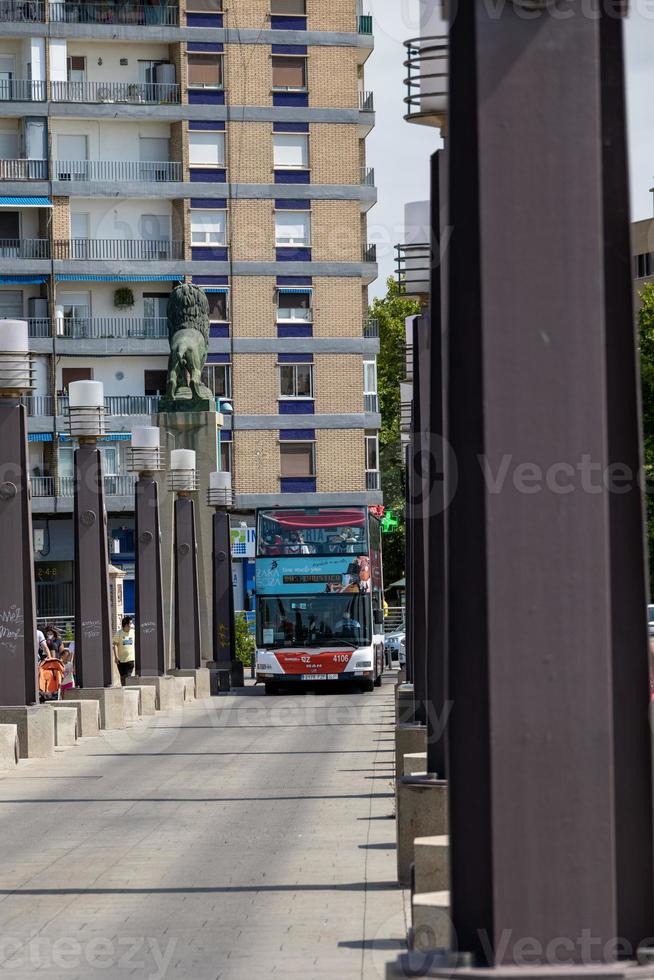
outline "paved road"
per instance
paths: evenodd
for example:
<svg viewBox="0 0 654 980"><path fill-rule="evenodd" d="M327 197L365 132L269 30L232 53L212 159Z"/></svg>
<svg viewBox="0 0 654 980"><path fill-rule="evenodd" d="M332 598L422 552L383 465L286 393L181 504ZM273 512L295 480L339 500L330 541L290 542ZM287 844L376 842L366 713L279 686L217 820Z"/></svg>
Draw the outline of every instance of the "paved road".
<svg viewBox="0 0 654 980"><path fill-rule="evenodd" d="M394 958L405 934L403 893L396 887L392 785L392 687L387 683L373 694L312 694L266 698L258 687L233 696L195 703L129 730L83 741L47 762L27 761L0 779L0 975L9 977L88 978L137 977L172 980L250 980L254 977L353 979L383 977L385 961Z"/></svg>

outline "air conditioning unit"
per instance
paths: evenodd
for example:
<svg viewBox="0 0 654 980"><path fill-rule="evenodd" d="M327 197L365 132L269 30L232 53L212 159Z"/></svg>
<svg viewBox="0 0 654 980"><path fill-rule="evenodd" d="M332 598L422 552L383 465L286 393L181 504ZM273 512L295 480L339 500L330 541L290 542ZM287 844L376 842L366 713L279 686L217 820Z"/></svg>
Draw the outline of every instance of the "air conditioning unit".
<svg viewBox="0 0 654 980"><path fill-rule="evenodd" d="M46 298L33 297L28 299L28 319L46 319L48 316L48 302Z"/></svg>

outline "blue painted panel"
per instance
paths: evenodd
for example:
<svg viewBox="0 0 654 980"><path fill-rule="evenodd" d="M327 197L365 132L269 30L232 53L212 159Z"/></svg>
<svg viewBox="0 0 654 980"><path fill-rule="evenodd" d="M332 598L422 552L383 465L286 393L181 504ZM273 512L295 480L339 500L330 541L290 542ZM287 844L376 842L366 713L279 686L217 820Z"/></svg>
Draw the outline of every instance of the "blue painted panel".
<svg viewBox="0 0 654 980"><path fill-rule="evenodd" d="M191 105L197 104L208 105L225 105L225 92L220 90L203 89L205 90L188 90L188 100Z"/></svg>
<svg viewBox="0 0 654 980"><path fill-rule="evenodd" d="M298 415L315 414L314 400L303 400L280 400L278 403L280 415Z"/></svg>
<svg viewBox="0 0 654 980"><path fill-rule="evenodd" d="M229 324L210 324L210 337L215 338L229 338Z"/></svg>
<svg viewBox="0 0 654 980"><path fill-rule="evenodd" d="M360 579L360 573L369 574L369 560L367 556L358 557L353 554L320 556L311 554L297 557L275 556L257 558L257 594L262 595L274 595L287 594L304 595L325 593L329 584L329 592L361 594L360 584L369 582L366 578ZM315 484L315 478L282 478L282 483L299 485L297 490L285 489L281 492L315 492L307 484ZM305 531L305 541L311 542L311 531ZM324 537L324 531L318 533ZM299 578L304 581L292 581Z"/></svg>
<svg viewBox="0 0 654 980"><path fill-rule="evenodd" d="M313 354L307 353L290 354L284 353L280 353L278 356L278 363L313 363Z"/></svg>
<svg viewBox="0 0 654 980"><path fill-rule="evenodd" d="M221 210L226 209L227 205L226 199L213 198L205 199L191 198L190 203L191 209L195 208L200 209L210 209Z"/></svg>
<svg viewBox="0 0 654 980"><path fill-rule="evenodd" d="M302 92L273 92L273 106L278 107L308 107L309 103L308 93Z"/></svg>
<svg viewBox="0 0 654 980"><path fill-rule="evenodd" d="M297 122L273 122L273 133L309 133L309 123Z"/></svg>
<svg viewBox="0 0 654 980"><path fill-rule="evenodd" d="M306 45L273 44L272 47L272 55L295 55L299 56L308 54L308 50Z"/></svg>
<svg viewBox="0 0 654 980"><path fill-rule="evenodd" d="M273 15L271 18L271 28L281 30L295 30L302 31L307 29L307 17L297 17L299 16L290 17L278 15Z"/></svg>
<svg viewBox="0 0 654 980"><path fill-rule="evenodd" d="M187 27L202 27L223 28L223 14L215 13L187 13Z"/></svg>
<svg viewBox="0 0 654 980"><path fill-rule="evenodd" d="M313 324L282 324L277 325L277 334L278 338L309 337L313 336Z"/></svg>
<svg viewBox="0 0 654 980"><path fill-rule="evenodd" d="M194 168L190 169L190 182L207 182L226 183L226 170L213 168Z"/></svg>
<svg viewBox="0 0 654 980"><path fill-rule="evenodd" d="M225 121L210 121L189 121L189 130L194 131L225 131Z"/></svg>
<svg viewBox="0 0 654 980"><path fill-rule="evenodd" d="M226 247L192 247L191 252L191 259L194 261L227 261L228 256Z"/></svg>
<svg viewBox="0 0 654 980"><path fill-rule="evenodd" d="M280 442L281 441L315 440L315 429L289 429L287 430L280 430L279 435Z"/></svg>
<svg viewBox="0 0 654 980"><path fill-rule="evenodd" d="M282 247L276 249L276 261L281 262L296 262L311 261L311 248L306 248Z"/></svg>
<svg viewBox="0 0 654 980"><path fill-rule="evenodd" d="M301 170L275 170L274 175L276 184L310 184L310 172Z"/></svg>
<svg viewBox="0 0 654 980"><path fill-rule="evenodd" d="M187 46L187 50L192 53L224 53L224 46L222 43L206 42L189 42Z"/></svg>
<svg viewBox="0 0 654 980"><path fill-rule="evenodd" d="M280 493L316 493L316 478L288 478L282 477L280 480Z"/></svg>

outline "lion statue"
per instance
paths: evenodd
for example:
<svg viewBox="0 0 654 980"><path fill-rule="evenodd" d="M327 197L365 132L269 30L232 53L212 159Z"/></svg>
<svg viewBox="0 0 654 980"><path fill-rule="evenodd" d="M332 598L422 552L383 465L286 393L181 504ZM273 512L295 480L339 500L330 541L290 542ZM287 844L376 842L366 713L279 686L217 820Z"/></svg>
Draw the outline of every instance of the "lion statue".
<svg viewBox="0 0 654 980"><path fill-rule="evenodd" d="M170 295L167 306L170 352L166 396L166 401L215 401L213 393L202 383L201 374L207 358L209 337L209 310L207 298L203 290L194 284L184 283L176 287Z"/></svg>

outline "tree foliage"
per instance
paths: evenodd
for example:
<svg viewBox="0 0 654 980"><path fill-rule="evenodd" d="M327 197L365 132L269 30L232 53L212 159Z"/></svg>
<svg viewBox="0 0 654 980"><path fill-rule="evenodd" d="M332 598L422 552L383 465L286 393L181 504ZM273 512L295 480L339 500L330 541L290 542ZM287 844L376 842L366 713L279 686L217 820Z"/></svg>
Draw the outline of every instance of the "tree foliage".
<svg viewBox="0 0 654 980"><path fill-rule="evenodd" d="M387 295L382 299L374 299L369 311L370 317L378 320L380 335L380 351L377 362L378 392L382 425L380 435L380 466L384 503L387 509L392 509L400 519L399 527L384 535L383 546L384 550L385 582L390 583L404 576L405 506L404 471L400 443L400 381L405 377L405 318L419 312L418 302L405 299L393 277L387 280Z"/></svg>
<svg viewBox="0 0 654 980"><path fill-rule="evenodd" d="M650 577L654 576L654 485L654 282L645 285L641 294L642 306L639 312L639 337L641 372L644 437L644 459L647 484L647 524L650 571Z"/></svg>

